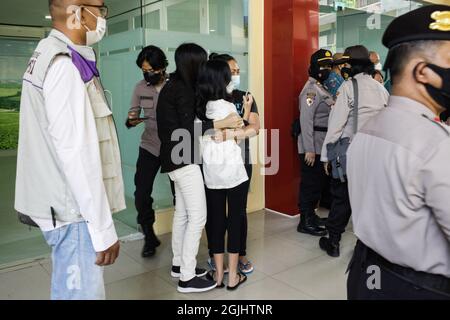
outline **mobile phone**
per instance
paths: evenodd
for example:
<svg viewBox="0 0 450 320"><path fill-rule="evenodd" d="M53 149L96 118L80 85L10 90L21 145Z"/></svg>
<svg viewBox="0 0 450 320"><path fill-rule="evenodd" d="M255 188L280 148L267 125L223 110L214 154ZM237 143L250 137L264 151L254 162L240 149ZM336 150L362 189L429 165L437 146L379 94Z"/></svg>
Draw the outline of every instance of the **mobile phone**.
<svg viewBox="0 0 450 320"><path fill-rule="evenodd" d="M147 117L143 117L139 118L129 118L129 121L144 121L150 119Z"/></svg>

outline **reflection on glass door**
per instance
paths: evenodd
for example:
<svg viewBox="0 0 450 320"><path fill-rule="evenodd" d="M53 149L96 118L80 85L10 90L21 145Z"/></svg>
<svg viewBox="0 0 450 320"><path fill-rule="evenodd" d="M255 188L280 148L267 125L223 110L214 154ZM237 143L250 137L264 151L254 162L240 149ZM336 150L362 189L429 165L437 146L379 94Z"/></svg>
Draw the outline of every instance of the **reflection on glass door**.
<svg viewBox="0 0 450 320"><path fill-rule="evenodd" d="M394 18L423 6L423 1L395 0L344 0L340 1L328 0L320 0L320 35L319 42L321 48L326 48L334 52L343 52L346 47L359 44L366 46L369 50L378 52L381 56L381 60L384 61L387 54L387 49L382 45L381 40L385 30L390 23Z"/></svg>
<svg viewBox="0 0 450 320"><path fill-rule="evenodd" d="M22 38L0 37L0 265L44 254L49 251L42 238L40 231L36 229L30 229L24 225L19 223L14 208L14 195L18 137L19 123L20 100L22 83L22 77L31 56L39 40L34 38Z"/></svg>

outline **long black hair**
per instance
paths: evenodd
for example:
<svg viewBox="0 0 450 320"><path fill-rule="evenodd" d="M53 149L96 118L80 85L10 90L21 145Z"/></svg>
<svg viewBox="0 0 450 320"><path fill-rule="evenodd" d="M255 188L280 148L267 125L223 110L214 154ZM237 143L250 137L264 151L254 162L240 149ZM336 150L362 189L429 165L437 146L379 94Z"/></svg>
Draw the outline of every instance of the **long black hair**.
<svg viewBox="0 0 450 320"><path fill-rule="evenodd" d="M190 87L194 89L197 82L200 67L207 61L208 57L207 52L200 46L196 44L192 43L186 43L179 46L176 51L175 54L176 71L175 72L174 77L184 82L185 85Z"/></svg>
<svg viewBox="0 0 450 320"><path fill-rule="evenodd" d="M200 67L197 84L197 115L200 119L205 120L206 106L207 102L223 99L228 101L232 100L227 91L227 87L231 81L231 71L228 63L222 60L210 60Z"/></svg>

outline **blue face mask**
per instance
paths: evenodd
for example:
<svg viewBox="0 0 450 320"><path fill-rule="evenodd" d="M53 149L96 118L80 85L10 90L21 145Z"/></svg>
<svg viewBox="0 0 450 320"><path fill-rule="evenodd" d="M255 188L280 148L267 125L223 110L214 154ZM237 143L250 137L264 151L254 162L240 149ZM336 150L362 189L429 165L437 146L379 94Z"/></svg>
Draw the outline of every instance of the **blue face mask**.
<svg viewBox="0 0 450 320"><path fill-rule="evenodd" d="M332 72L328 78L323 84L330 94L335 97L340 87L345 80L344 79L342 76L334 72Z"/></svg>

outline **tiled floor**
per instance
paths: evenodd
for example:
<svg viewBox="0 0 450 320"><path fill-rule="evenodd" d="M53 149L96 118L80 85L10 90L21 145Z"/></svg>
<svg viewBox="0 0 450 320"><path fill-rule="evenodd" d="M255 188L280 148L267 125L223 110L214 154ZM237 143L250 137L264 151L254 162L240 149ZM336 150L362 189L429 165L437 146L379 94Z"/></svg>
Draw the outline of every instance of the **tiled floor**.
<svg viewBox="0 0 450 320"><path fill-rule="evenodd" d="M162 244L154 258L145 260L139 256L143 241L123 243L120 257L114 266L106 268L105 275L107 299L146 299L169 300L173 299L208 300L256 300L282 300L293 299L298 300L321 299L346 299L346 280L345 271L356 240L350 226L344 235L341 246L341 257L336 259L330 258L318 248L318 238L296 233L298 218L293 219L267 212L260 212L249 215L248 253L256 268L254 273L250 275L247 282L235 292L217 289L207 293L186 295L180 294L176 291L177 282L172 279L169 273L171 262L170 234L160 237ZM7 269L0 270L0 299L49 299L51 263L47 258L43 260ZM206 267L207 249L205 236L203 236L198 256L199 265Z"/></svg>

